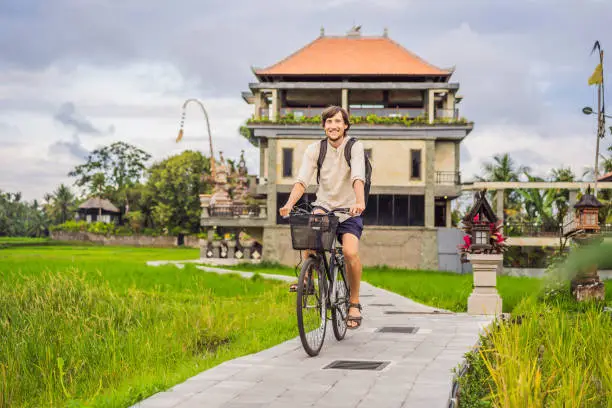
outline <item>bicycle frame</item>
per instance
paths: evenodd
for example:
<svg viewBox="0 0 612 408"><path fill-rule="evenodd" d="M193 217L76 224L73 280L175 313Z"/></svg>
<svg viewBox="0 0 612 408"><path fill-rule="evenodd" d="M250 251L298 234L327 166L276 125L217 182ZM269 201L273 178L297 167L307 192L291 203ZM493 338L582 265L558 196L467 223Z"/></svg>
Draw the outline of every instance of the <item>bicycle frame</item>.
<svg viewBox="0 0 612 408"><path fill-rule="evenodd" d="M336 295L336 290L338 282L337 277L337 273L332 274L332 272L337 265L336 258L337 253L336 242L335 238L331 250L329 250L329 261L325 250L320 250L316 252L317 258L319 258L319 261L323 263L326 279L328 287L326 287L327 297L327 307L331 310L332 307L334 307L337 300L335 297Z"/></svg>

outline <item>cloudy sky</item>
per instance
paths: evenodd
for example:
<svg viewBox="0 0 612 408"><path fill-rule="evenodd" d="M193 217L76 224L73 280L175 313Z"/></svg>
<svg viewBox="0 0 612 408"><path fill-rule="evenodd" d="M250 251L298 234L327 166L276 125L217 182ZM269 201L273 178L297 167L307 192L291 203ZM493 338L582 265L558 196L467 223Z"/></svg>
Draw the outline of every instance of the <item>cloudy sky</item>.
<svg viewBox="0 0 612 408"><path fill-rule="evenodd" d="M453 82L461 83L461 115L475 121L475 129L463 143L462 170L467 180L494 154L508 152L520 163L544 176L552 167L569 166L579 173L594 161L594 119L581 114L581 107L595 103L595 92L586 83L598 60L590 52L595 39L612 50L612 1L521 0L507 1L473 0L328 0L324 1L248 0L0 0L0 191L22 191L26 199L40 198L62 182L73 183L66 174L92 150L120 139L148 151L158 160L186 149L208 150L205 122L195 105L188 109L183 143L175 144L182 103L188 97L201 98L209 113L215 149L230 157L239 156L241 148L251 155L246 163L252 171L258 169L258 154L236 131L253 110L239 96L254 79L250 66L267 67L316 38L322 26L329 35L343 35L353 24L361 24L363 35L381 35L387 26L390 37L433 64L442 67L456 66ZM611 142L610 137L603 141L606 148Z"/></svg>

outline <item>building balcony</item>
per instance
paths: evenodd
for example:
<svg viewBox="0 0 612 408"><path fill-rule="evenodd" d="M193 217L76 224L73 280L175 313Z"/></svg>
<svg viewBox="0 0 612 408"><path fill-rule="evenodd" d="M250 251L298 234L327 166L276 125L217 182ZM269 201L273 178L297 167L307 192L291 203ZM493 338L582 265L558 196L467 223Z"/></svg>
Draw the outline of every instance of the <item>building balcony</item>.
<svg viewBox="0 0 612 408"><path fill-rule="evenodd" d="M257 205L230 205L228 206L214 206L208 207L208 212L210 217L227 218L259 218L263 212L265 217L265 207Z"/></svg>
<svg viewBox="0 0 612 408"><path fill-rule="evenodd" d="M210 205L210 195L201 194L200 197L201 209L200 224L203 226L241 226L245 227L254 226L263 226L267 220L267 208L265 203L257 204L243 204L235 203L219 205Z"/></svg>
<svg viewBox="0 0 612 408"><path fill-rule="evenodd" d="M373 107L371 108L350 108L349 113L352 118L366 118L369 116L375 116L382 119L387 118L394 118L403 119L408 118L412 119L419 118L425 118L426 114L426 110L422 108L379 108ZM283 107L279 109L279 118L287 122L294 120L299 123L309 119L319 118L325 108L317 107ZM459 122L466 120L459 118L459 109L448 109L436 108L434 120L445 121ZM260 121L263 122L272 121L269 108L259 108L259 118L254 120L254 122Z"/></svg>
<svg viewBox="0 0 612 408"><path fill-rule="evenodd" d="M436 171L435 178L435 184L454 185L461 185L461 176L460 172L446 171Z"/></svg>

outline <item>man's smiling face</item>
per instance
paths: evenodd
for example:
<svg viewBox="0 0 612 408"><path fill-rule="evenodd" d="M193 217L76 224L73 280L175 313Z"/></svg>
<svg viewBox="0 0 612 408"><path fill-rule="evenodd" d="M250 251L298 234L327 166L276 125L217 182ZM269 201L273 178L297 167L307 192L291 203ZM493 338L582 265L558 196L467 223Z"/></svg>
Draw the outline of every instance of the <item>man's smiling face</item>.
<svg viewBox="0 0 612 408"><path fill-rule="evenodd" d="M341 112L337 112L334 116L326 119L324 127L325 132L327 137L333 142L337 141L344 136L345 130L349 127L345 123Z"/></svg>

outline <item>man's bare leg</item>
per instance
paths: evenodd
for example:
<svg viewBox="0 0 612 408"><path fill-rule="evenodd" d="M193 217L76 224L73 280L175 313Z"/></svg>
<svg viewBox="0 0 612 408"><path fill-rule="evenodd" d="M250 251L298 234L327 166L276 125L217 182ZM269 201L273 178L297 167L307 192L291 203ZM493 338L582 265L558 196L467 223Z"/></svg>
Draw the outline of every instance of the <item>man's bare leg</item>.
<svg viewBox="0 0 612 408"><path fill-rule="evenodd" d="M354 235L346 232L342 237L342 246L348 277L350 288L350 303L359 303L360 296L359 295L361 278L362 276L362 266L358 252L359 248L359 239ZM362 312L357 308L353 307L349 309L348 315L354 317L360 317ZM358 323L354 321L348 321L347 324L350 327L354 327L358 326Z"/></svg>

